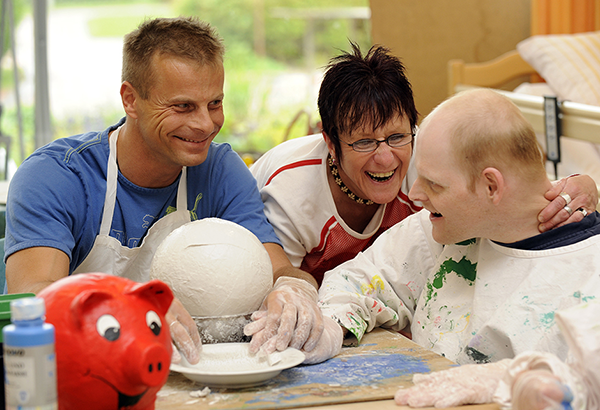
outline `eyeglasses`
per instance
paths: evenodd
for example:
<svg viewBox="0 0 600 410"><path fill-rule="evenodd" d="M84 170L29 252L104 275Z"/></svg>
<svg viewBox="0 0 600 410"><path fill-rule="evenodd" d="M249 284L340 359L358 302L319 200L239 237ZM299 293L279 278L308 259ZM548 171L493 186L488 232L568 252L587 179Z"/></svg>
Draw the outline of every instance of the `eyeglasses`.
<svg viewBox="0 0 600 410"><path fill-rule="evenodd" d="M362 139L350 144L343 141L342 142L347 145L351 147L354 151L359 152L372 152L376 150L381 143L385 142L389 146L393 148L398 148L406 145L412 142L414 135L413 133L400 133L396 134L392 134L384 140L370 139Z"/></svg>

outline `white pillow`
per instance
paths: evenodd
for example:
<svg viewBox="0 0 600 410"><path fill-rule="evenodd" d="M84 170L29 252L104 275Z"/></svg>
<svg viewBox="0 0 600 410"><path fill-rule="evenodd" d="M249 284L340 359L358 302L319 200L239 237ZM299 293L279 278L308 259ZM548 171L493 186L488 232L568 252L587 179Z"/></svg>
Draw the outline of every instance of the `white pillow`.
<svg viewBox="0 0 600 410"><path fill-rule="evenodd" d="M556 93L561 100L568 100L580 103L600 106L600 31L594 32L571 34L545 35L532 36L517 45L517 49L523 59L533 67Z"/></svg>

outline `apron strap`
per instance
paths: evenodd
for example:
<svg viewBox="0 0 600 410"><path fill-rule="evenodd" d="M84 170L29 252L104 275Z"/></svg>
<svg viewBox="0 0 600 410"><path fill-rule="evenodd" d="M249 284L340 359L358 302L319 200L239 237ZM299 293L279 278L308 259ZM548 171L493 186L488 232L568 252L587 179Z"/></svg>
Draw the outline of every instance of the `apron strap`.
<svg viewBox="0 0 600 410"><path fill-rule="evenodd" d="M107 165L107 178L105 199L103 212L99 235L109 235L110 228L112 224L116 199L117 181L118 167L116 157L116 148L118 136L121 126L115 131L110 139L109 146L109 157Z"/></svg>
<svg viewBox="0 0 600 410"><path fill-rule="evenodd" d="M105 199L103 212L99 235L104 235L108 236L113 220L117 189L118 167L116 158L117 146L117 141L121 127L115 130L109 142L109 157L107 165L107 179ZM176 205L178 210L187 210L187 167L183 166L178 186L177 198Z"/></svg>
<svg viewBox="0 0 600 410"><path fill-rule="evenodd" d="M178 187L177 199L176 204L177 210L187 210L187 167L184 166L182 169Z"/></svg>

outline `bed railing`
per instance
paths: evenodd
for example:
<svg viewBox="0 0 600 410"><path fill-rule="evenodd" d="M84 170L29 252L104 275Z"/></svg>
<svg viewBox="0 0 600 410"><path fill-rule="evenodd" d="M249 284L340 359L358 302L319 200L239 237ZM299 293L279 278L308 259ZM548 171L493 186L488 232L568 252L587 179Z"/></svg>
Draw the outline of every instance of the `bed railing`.
<svg viewBox="0 0 600 410"><path fill-rule="evenodd" d="M559 118L561 125L561 137L566 137L600 144L600 107L566 101L560 103L560 113ZM545 133L544 112L544 98L542 97L500 90L495 91L507 96L512 102L516 104L537 133ZM458 84L455 89L455 93L476 87Z"/></svg>

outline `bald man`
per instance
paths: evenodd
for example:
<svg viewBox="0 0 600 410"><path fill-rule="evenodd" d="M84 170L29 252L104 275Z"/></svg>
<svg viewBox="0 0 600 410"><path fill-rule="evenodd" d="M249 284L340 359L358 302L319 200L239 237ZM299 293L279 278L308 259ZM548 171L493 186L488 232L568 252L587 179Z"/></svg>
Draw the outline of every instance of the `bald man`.
<svg viewBox="0 0 600 410"><path fill-rule="evenodd" d="M326 273L319 295L322 311L360 340L365 333L378 326L412 333L413 341L459 363L487 363L513 357L527 350L549 351L564 359L568 348L554 321L554 312L580 303L600 293L600 215L595 212L585 216L582 221L539 234L535 216L549 203L543 194L552 186L545 172L543 155L532 128L515 105L505 97L490 90L480 89L459 94L442 103L423 122L416 142L415 161L418 177L410 192L411 199L422 203L425 209L391 228L368 249L353 259Z"/></svg>

